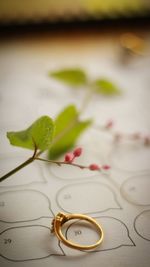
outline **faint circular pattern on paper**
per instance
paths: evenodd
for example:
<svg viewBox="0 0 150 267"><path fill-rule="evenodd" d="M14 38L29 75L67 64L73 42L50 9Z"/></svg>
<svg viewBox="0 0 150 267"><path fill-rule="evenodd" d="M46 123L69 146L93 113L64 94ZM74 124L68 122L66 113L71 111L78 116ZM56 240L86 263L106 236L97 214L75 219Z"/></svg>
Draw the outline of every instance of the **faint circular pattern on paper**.
<svg viewBox="0 0 150 267"><path fill-rule="evenodd" d="M143 174L131 177L126 180L122 185L120 191L123 197L129 202L135 205L145 206L150 205L150 175L149 173L147 174Z"/></svg>
<svg viewBox="0 0 150 267"><path fill-rule="evenodd" d="M115 148L110 156L110 164L114 167L120 170L131 172L140 171L150 170L150 149L147 147L146 147L136 144L121 143L116 146L115 147Z"/></svg>
<svg viewBox="0 0 150 267"><path fill-rule="evenodd" d="M150 241L150 210L145 210L147 211L144 211L138 215L135 219L134 223L134 227L137 234L142 238L148 241Z"/></svg>
<svg viewBox="0 0 150 267"><path fill-rule="evenodd" d="M88 182L86 183L81 183L73 184L66 186L65 186L58 191L57 196L57 202L59 207L66 212L77 213L92 214L96 213L103 212L113 209L121 209L121 207L119 203L118 202L117 197L112 188L105 184L97 182Z"/></svg>

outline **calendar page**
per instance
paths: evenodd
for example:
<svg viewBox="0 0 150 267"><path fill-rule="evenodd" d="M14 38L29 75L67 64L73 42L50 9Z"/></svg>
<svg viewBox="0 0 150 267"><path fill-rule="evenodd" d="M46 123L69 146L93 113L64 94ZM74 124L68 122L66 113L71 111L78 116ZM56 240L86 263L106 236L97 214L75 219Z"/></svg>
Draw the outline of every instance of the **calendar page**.
<svg viewBox="0 0 150 267"><path fill-rule="evenodd" d="M59 166L37 161L27 166L4 181L0 183L0 266L5 267L16 267L20 265L24 267L53 266L91 266L95 267L102 266L125 266L148 267L150 263L150 198L149 190L150 186L150 147L139 140L123 139L116 143L110 131L100 131L99 126L104 125L109 119L113 119L115 131L126 135L139 132L146 137L150 132L150 92L149 88L150 80L150 59L149 48L144 56L132 56L127 64L123 64L121 60L119 42L118 37L102 39L99 35L90 37L64 39L49 37L45 37L37 39L17 39L1 42L0 47L0 112L1 116L0 129L0 170L1 176L11 170L31 156L31 151L11 146L6 136L6 131L17 131L27 128L34 120L43 115L48 115L54 119L61 110L71 103L80 109L85 96L84 88L76 90L62 84L48 76L49 71L68 67L79 67L85 70L92 80L98 77L106 77L118 84L121 91L119 96L108 97L93 95L82 115L82 119L93 118L93 124L78 140L77 146L83 147L83 153L76 162L87 165L94 162L98 164L108 164L112 168L106 173L81 169L70 166ZM102 226L104 233L104 239L101 245L90 251L76 250L68 247L58 240L56 236L50 233L50 225L57 212L85 214L95 219ZM90 228L76 221L67 225L64 233L66 238L80 244L87 244L94 243L98 235Z"/></svg>

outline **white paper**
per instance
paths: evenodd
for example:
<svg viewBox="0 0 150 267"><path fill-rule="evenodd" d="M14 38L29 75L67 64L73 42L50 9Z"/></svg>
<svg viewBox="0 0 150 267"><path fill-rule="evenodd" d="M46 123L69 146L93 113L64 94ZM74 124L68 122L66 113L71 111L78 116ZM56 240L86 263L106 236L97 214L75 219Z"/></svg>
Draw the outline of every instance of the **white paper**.
<svg viewBox="0 0 150 267"><path fill-rule="evenodd" d="M150 147L145 146L138 141L122 141L119 145L114 145L111 135L91 128L79 140L78 145L83 146L83 154L78 161L82 164L96 163L103 164L111 164L111 170L106 174L78 169L68 166L60 167L39 162L33 163L0 184L0 265L4 267L26 266L30 267L47 266L94 266L125 266L148 267L150 262L150 196L149 192L150 184ZM3 42L0 46L0 57L1 61L0 74L0 112L1 116L0 149L0 175L4 174L18 165L30 156L30 151L10 146L6 136L6 131L18 131L24 129L40 116L45 114L54 118L62 108L71 103L75 103L79 109L85 96L85 89L76 91L60 84L48 77L48 71L63 67L79 66L87 71L92 80L97 77L107 77L117 83L122 90L122 96L107 98L99 96L93 96L89 104L83 114L83 118L94 118L95 125L101 125L111 118L116 122L116 131L128 133L141 131L144 135L150 134L150 121L149 112L150 96L149 85L150 81L149 74L150 60L149 56L132 58L129 65L122 65L120 59L118 39L104 39L94 36L78 39L74 37L67 39L56 39L51 37L40 39L22 39ZM87 214L97 220L101 225L104 231L104 240L100 246L89 252L74 250L67 247L57 240L56 236L50 234L50 227L53 216L62 211L68 213L78 213ZM85 244L96 241L97 236L93 230L75 222L67 228L67 238Z"/></svg>

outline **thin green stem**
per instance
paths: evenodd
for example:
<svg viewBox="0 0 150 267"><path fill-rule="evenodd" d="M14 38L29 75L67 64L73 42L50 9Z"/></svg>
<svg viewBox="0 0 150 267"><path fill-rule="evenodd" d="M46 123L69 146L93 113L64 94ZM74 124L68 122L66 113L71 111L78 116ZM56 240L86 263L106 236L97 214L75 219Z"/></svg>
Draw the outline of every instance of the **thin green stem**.
<svg viewBox="0 0 150 267"><path fill-rule="evenodd" d="M37 154L37 147L35 144L35 147L32 157L31 157L21 164L12 170L1 177L0 178L0 182L4 181L6 179L17 172L31 163L35 160L35 158L39 152Z"/></svg>
<svg viewBox="0 0 150 267"><path fill-rule="evenodd" d="M20 170L34 161L34 159L36 158L32 157L30 158L15 168L0 178L0 182L4 181L6 179Z"/></svg>

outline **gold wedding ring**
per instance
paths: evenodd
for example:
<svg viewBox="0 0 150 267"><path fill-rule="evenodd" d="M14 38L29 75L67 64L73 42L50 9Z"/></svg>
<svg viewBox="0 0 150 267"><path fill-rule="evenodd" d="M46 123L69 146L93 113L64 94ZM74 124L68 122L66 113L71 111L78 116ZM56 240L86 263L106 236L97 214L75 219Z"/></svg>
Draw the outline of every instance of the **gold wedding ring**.
<svg viewBox="0 0 150 267"><path fill-rule="evenodd" d="M99 246L103 239L104 233L103 235L103 231L101 227L96 221L96 220L86 215L80 214L70 214L58 213L55 217L52 222L51 232L56 234L57 238L61 241L67 246L75 249L84 250L88 250L96 248L98 246ZM99 235L99 238L97 242L93 244L89 245L81 245L73 242L65 238L65 237L62 232L62 228L65 223L71 220L73 220L76 219L87 221L94 226L95 229Z"/></svg>

